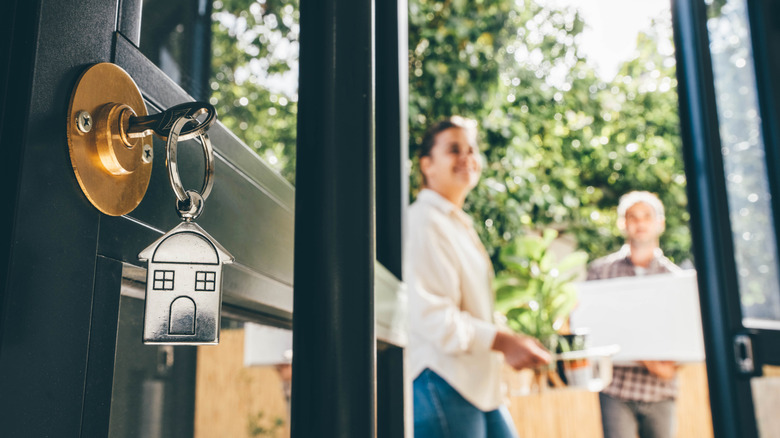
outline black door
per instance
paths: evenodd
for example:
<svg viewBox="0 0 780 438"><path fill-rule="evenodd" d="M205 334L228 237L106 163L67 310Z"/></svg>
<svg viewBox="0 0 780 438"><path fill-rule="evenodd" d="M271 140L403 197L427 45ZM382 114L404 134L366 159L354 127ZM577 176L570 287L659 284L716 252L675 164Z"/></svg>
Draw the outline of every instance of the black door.
<svg viewBox="0 0 780 438"><path fill-rule="evenodd" d="M293 251L317 249L295 239L296 189L251 148L244 136L219 123L208 130L216 156L215 185L198 223L237 258L224 269L222 343L217 347L146 346L141 341L145 264L138 262L138 253L179 221L165 166L165 143L156 138L150 186L138 208L118 218L100 213L83 194L71 167L66 134L68 100L79 75L94 63L111 62L125 70L136 82L151 114L190 100L211 100L216 87L229 84L214 83L212 35L216 12L228 2L126 0L65 2L45 1L10 1L10 13L3 14L2 79L1 143L8 152L2 168L11 181L2 215L9 227L3 230L4 285L0 310L0 421L4 436L190 436L287 434L296 422L289 418L289 378L290 346L293 323ZM296 374L307 376L312 393L339 383L361 385L373 399L374 375L378 376L379 435L398 436L403 433L403 394L400 387L403 335L396 323L400 272L400 238L377 242L377 266L374 272L374 229L362 238L363 256L369 258L359 272L369 289L326 291L346 299L355 294L376 296L339 317L364 324L370 343L342 348L350 333L334 332L333 348L354 356L366 382L339 375L322 375L321 363L298 362ZM399 236L403 202L403 101L399 89L398 5L392 6L362 37L377 43L377 52L366 59L364 84L385 83L375 103L382 103L384 120L375 124L373 117L335 119L346 130L353 124L368 133L383 132L382 157L375 191L359 206L332 205L303 219L317 225L327 212L371 223L375 208L382 213L384 236ZM179 163L185 187L201 187L204 162L196 139L180 144ZM331 409L366 413L364 423L373 428L374 409L346 391ZM365 10L368 16L339 15L334 24L354 18L371 20L372 1L324 2L330 10ZM316 180L299 175L296 187L309 187L305 200L317 200ZM301 72L346 69L348 65L318 65L319 60L301 66ZM351 229L343 227L318 230L348 241ZM296 330L317 334L319 321L296 323ZM264 13L261 2L246 2L246 10L232 15ZM372 58L385 66L383 74L373 78ZM298 20L297 2L278 2L292 5L283 11ZM374 302L383 302L383 311L372 319ZM264 128L254 120L246 120L248 130ZM313 267L301 266L295 268L297 278ZM371 183L374 170L369 167L362 175ZM363 148L373 148L373 137L364 139ZM298 144L299 155L314 145ZM341 268L342 275L352 275L356 269ZM335 109L350 103L334 100ZM215 428L230 422L236 429ZM296 295L318 292L296 289ZM238 393L240 400L221 397Z"/></svg>
<svg viewBox="0 0 780 438"><path fill-rule="evenodd" d="M682 119L696 261L698 267L713 422L716 437L771 437L780 434L780 423L777 419L777 396L780 391L780 270L778 254L778 227L780 216L780 186L777 172L780 156L778 105L779 99L780 10L777 2L758 0L674 2L675 24Z"/></svg>

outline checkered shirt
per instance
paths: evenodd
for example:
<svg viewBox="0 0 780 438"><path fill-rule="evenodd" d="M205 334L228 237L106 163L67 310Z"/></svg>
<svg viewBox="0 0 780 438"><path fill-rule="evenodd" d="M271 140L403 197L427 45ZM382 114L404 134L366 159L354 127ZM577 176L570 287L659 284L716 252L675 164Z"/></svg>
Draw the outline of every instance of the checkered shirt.
<svg viewBox="0 0 780 438"><path fill-rule="evenodd" d="M669 380L663 379L652 374L643 366L614 366L612 383L601 392L611 396L623 400L651 402L674 399L678 391L678 377ZM592 262L588 270L587 280L605 279L638 275L630 259L630 247L626 244L621 250ZM660 249L656 249L655 257L644 271L644 275L660 274L681 271L678 267L665 257Z"/></svg>

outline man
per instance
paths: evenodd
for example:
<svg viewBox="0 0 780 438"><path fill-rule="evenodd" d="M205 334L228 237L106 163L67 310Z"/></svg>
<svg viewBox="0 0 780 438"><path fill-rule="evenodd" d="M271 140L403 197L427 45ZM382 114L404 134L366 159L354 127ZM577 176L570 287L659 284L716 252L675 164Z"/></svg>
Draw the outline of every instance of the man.
<svg viewBox="0 0 780 438"><path fill-rule="evenodd" d="M676 363L669 361L642 361L633 366L614 366L612 383L599 394L605 438L625 438L634 437L638 434L640 438L672 438L675 426L675 400L677 393ZM617 252L594 261L588 271L588 280L668 273L681 270L665 257L659 247L659 238L665 228L664 208L657 196L647 191L633 191L621 197L618 208L618 227L626 237L626 244Z"/></svg>

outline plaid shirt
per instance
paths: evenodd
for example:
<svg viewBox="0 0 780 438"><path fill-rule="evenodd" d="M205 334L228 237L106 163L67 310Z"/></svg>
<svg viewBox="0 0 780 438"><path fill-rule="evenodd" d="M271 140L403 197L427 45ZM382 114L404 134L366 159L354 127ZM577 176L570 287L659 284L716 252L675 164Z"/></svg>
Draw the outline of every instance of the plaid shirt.
<svg viewBox="0 0 780 438"><path fill-rule="evenodd" d="M622 400L653 402L676 398L678 387L678 377L668 380L663 379L652 374L644 366L613 366L613 379L610 385L601 392ZM647 268L638 271L630 259L630 247L626 245L617 252L596 260L591 265L588 270L587 280L606 279L620 277L660 274L681 271L678 267L665 257L660 249L656 249L655 256Z"/></svg>

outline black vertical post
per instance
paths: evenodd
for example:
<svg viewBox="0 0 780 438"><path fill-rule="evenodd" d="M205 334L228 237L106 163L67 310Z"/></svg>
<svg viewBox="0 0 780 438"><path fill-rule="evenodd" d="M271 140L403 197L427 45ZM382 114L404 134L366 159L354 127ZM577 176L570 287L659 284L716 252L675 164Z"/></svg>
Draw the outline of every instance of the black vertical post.
<svg viewBox="0 0 780 438"><path fill-rule="evenodd" d="M117 339L118 319L123 266L121 262L98 255L96 261L95 273L96 271L92 308L92 320L90 326L86 383L84 389L84 393L80 437L89 437L108 436L111 405L108 403L111 399L113 387L114 367Z"/></svg>
<svg viewBox="0 0 780 438"><path fill-rule="evenodd" d="M376 3L376 198L377 260L399 279L402 279L402 258L403 220L408 202L408 176L405 165L408 158L408 61L407 0L383 0ZM404 406L403 347L380 343L377 348L377 437L382 438L401 438L405 436Z"/></svg>
<svg viewBox="0 0 780 438"><path fill-rule="evenodd" d="M191 81L190 92L196 100L208 101L211 91L209 80L211 65L212 44L211 29L212 1L202 0L198 0L197 4L190 6L194 8L193 15L195 18L192 23L192 55L190 67L190 71L192 75Z"/></svg>
<svg viewBox="0 0 780 438"><path fill-rule="evenodd" d="M0 223L6 224L0 232L0 310L0 319L2 319L5 293L8 293L7 283L9 265L11 258L11 248L14 241L14 226L16 219L15 207L19 197L19 181L25 136L24 130L29 112L35 54L34 52L37 22L40 11L38 2L15 0L6 2L0 12L0 145L4 152L0 169L5 179L6 190L0 210ZM0 349L2 349L2 331L0 327Z"/></svg>
<svg viewBox="0 0 780 438"><path fill-rule="evenodd" d="M733 337L741 326L741 316L731 231L721 150L712 67L706 23L706 6L704 0L672 1L683 151L687 178L687 186L694 254L696 260L713 426L715 438L753 437L757 434L748 378L739 377L734 360Z"/></svg>
<svg viewBox="0 0 780 438"><path fill-rule="evenodd" d="M377 353L377 438L405 438L405 407L404 402L405 398L404 389L405 389L403 372L404 366L404 348L379 342Z"/></svg>
<svg viewBox="0 0 780 438"><path fill-rule="evenodd" d="M374 200L373 13L371 0L303 0L301 6L300 65L295 229L293 339L292 438L324 437L365 438L375 436L375 347L373 295L374 291Z"/></svg>
<svg viewBox="0 0 780 438"><path fill-rule="evenodd" d="M98 277L96 252L101 215L88 201L79 188L70 162L65 134L67 107L72 88L86 65L110 59L118 7L118 1L83 0L77 3L52 0L16 3L11 60L20 60L9 73L9 97L14 99L14 111L3 114L3 149L10 151L7 166L19 166L11 171L13 199L4 201L4 219L11 215L10 248L6 247L8 259L3 261L2 312L0 319L0 433L3 437L80 436L86 409L98 402L109 403L88 378L94 376L87 365L101 362L89 358L93 314ZM6 127L16 129L7 137ZM87 385L90 392L89 399L84 398Z"/></svg>
<svg viewBox="0 0 780 438"><path fill-rule="evenodd" d="M143 0L122 0L120 4L118 24L118 30L130 41L136 46L140 48L141 26Z"/></svg>
<svg viewBox="0 0 780 438"><path fill-rule="evenodd" d="M402 279L402 260L403 220L405 208L408 203L408 177L405 164L408 158L408 61L407 0L384 0L376 3L376 162L377 260L399 279Z"/></svg>
<svg viewBox="0 0 780 438"><path fill-rule="evenodd" d="M780 3L775 0L747 0L757 88L757 95L760 112L761 125L765 148L768 172L767 177L770 189L773 221L777 245L780 249L780 186L780 154L780 84L777 80L780 75L780 42ZM777 348L780 331L766 330L760 337L759 345L754 345L754 353L759 352L761 363L780 364L780 348ZM778 259L775 264L780 268Z"/></svg>

